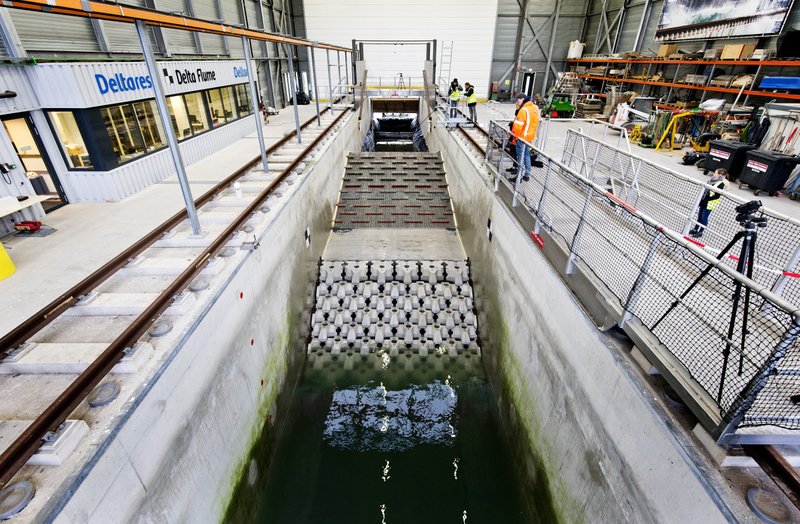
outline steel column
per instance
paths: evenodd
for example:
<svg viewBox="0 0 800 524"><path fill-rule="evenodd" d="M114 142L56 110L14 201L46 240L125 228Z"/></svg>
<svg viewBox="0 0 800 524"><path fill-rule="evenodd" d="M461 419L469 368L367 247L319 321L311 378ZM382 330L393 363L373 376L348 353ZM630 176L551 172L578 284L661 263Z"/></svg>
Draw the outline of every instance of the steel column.
<svg viewBox="0 0 800 524"><path fill-rule="evenodd" d="M333 106L333 92L332 79L330 69L330 63L329 50L326 49L326 63L328 75L329 87L329 107L332 115L334 113Z"/></svg>
<svg viewBox="0 0 800 524"><path fill-rule="evenodd" d="M202 232L194 202L175 134L169 111L167 107L161 78L148 38L146 25L142 21L136 20L135 25L147 68L152 81L155 100L163 128L167 138L169 148L177 174L177 176L194 236L202 236Z"/></svg>
<svg viewBox="0 0 800 524"><path fill-rule="evenodd" d="M547 91L547 86L549 78L551 63L552 65L552 58L556 34L559 20L562 2L556 0L556 8L554 16L554 20L551 32L546 64L545 71L545 75L541 92L546 93Z"/></svg>
<svg viewBox="0 0 800 524"><path fill-rule="evenodd" d="M646 25L649 21L650 5L650 0L645 0L643 11L637 31L634 43L633 52L639 52L641 47L642 41L643 32Z"/></svg>
<svg viewBox="0 0 800 524"><path fill-rule="evenodd" d="M284 48L288 58L288 66L290 78L289 77L290 88L290 92L292 96L292 100L296 127L296 138L298 144L302 143L298 109L295 76L292 55L289 48Z"/></svg>
<svg viewBox="0 0 800 524"><path fill-rule="evenodd" d="M311 68L311 74L312 82L314 90L314 96L316 109L316 113L318 126L321 126L320 108L319 101L319 95L318 82L316 77L315 58L315 52L313 47L311 45L307 48L309 57L309 61Z"/></svg>
<svg viewBox="0 0 800 524"><path fill-rule="evenodd" d="M337 86L340 92L341 92L342 79L341 70L341 56L340 51L336 50L337 64Z"/></svg>
<svg viewBox="0 0 800 524"><path fill-rule="evenodd" d="M527 15L529 0L522 0L522 4L520 4L520 13L516 32L514 53L515 73L511 92L512 96L516 93L521 65L522 58L521 49L521 45L524 23L527 19Z"/></svg>
<svg viewBox="0 0 800 524"><path fill-rule="evenodd" d="M251 104L255 120L258 140L263 169L266 175L269 173L269 169L264 140L262 125L259 108L258 95L255 85L255 77L252 65L252 57L248 40L244 35L241 38L248 75L251 100Z"/></svg>

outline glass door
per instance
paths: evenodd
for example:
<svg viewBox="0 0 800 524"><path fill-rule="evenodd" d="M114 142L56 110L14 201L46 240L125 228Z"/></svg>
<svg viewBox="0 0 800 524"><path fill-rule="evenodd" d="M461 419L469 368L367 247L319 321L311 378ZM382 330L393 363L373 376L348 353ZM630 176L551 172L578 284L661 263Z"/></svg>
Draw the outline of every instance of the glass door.
<svg viewBox="0 0 800 524"><path fill-rule="evenodd" d="M23 168L36 194L50 197L41 204L45 212L49 212L67 203L63 189L44 150L30 115L2 119L3 125L22 163Z"/></svg>

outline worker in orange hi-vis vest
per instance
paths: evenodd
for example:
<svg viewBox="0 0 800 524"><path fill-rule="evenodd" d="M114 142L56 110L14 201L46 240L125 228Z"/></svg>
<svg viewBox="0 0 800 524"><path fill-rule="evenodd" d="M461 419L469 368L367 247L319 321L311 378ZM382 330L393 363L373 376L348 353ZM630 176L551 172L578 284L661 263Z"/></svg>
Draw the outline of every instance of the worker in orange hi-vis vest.
<svg viewBox="0 0 800 524"><path fill-rule="evenodd" d="M531 169L531 151L528 144L532 144L535 138L540 119L540 112L538 107L532 102L530 98L523 94L518 94L516 100L517 113L511 129L511 134L515 137L523 139L517 141L516 150L517 154L518 176L522 174L522 179L526 181L529 180Z"/></svg>

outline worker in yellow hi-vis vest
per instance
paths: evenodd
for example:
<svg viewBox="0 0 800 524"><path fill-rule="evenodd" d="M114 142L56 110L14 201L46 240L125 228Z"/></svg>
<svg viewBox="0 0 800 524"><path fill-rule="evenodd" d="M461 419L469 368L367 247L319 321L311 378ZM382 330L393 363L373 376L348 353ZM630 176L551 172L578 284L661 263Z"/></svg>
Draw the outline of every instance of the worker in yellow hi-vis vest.
<svg viewBox="0 0 800 524"><path fill-rule="evenodd" d="M450 118L457 118L457 110L458 102L461 97L462 93L462 88L458 82L458 80L454 78L450 85L448 93L450 104Z"/></svg>
<svg viewBox="0 0 800 524"><path fill-rule="evenodd" d="M464 95L466 98L469 111L469 118L474 124L477 123L477 112L476 108L477 102L477 98L475 94L475 90L473 85L468 82L465 82L465 90Z"/></svg>
<svg viewBox="0 0 800 524"><path fill-rule="evenodd" d="M690 236L697 238L702 237L703 231L708 225L709 216L713 210L717 208L721 200L722 192L726 191L729 186L727 170L720 168L715 171L714 176L709 180L708 185L712 186L718 190L706 189L699 206L697 221L695 225L689 233Z"/></svg>

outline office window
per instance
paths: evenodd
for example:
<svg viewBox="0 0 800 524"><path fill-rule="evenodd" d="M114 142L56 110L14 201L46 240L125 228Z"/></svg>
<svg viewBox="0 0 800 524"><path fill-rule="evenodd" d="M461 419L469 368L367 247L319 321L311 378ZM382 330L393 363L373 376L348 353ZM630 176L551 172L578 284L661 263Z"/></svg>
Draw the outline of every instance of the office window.
<svg viewBox="0 0 800 524"><path fill-rule="evenodd" d="M237 110L239 117L243 117L252 113L252 109L250 97L249 84L240 84L235 86L236 97L237 101Z"/></svg>
<svg viewBox="0 0 800 524"><path fill-rule="evenodd" d="M143 139L146 151L150 152L161 148L166 145L166 139L164 133L154 100L144 100L146 101L136 102L132 104L134 108Z"/></svg>
<svg viewBox="0 0 800 524"><path fill-rule="evenodd" d="M229 122L238 118L236 112L236 102L233 87L224 87L220 89L225 106L226 112L226 117Z"/></svg>
<svg viewBox="0 0 800 524"><path fill-rule="evenodd" d="M223 94L221 89L214 89L206 92L207 93L209 108L211 116L211 123L212 127L216 127L227 122L230 114L230 110L226 110Z"/></svg>
<svg viewBox="0 0 800 524"><path fill-rule="evenodd" d="M145 151L144 139L137 123L137 119L132 103L104 108L100 110L106 129L111 140L113 149L119 163L123 163L142 155Z"/></svg>
<svg viewBox="0 0 800 524"><path fill-rule="evenodd" d="M72 168L93 168L85 143L77 125L73 112L67 111L50 112L51 119L64 152L68 166Z"/></svg>
<svg viewBox="0 0 800 524"><path fill-rule="evenodd" d="M209 129L209 124L207 114L201 91L184 95L190 124L192 128L192 132L195 134L202 132Z"/></svg>
<svg viewBox="0 0 800 524"><path fill-rule="evenodd" d="M190 122L189 115L182 95L167 97L167 104L170 114L172 125L178 139L180 140L191 137L192 133L192 128Z"/></svg>

